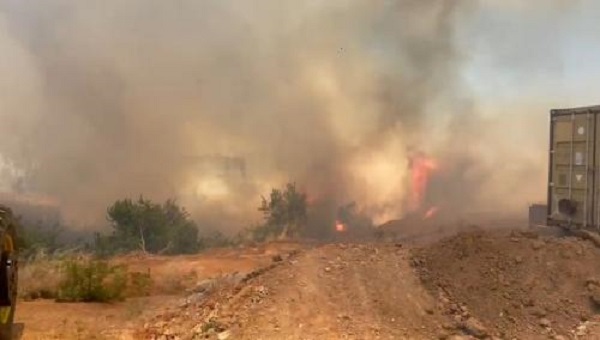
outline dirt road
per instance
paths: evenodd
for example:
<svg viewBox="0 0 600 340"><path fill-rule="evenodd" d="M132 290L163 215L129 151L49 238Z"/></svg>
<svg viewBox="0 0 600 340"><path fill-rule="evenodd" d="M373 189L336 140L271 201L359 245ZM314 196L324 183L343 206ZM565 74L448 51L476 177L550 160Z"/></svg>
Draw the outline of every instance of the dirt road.
<svg viewBox="0 0 600 340"><path fill-rule="evenodd" d="M407 338L430 338L441 330L443 319L434 314L434 302L421 286L409 265L409 252L394 246L381 247L360 246L327 246L306 253L258 279L255 284L264 292L264 298L257 303L245 307L243 326L232 330L235 339L319 339L352 338L362 339L379 337L392 339Z"/></svg>
<svg viewBox="0 0 600 340"><path fill-rule="evenodd" d="M184 312L162 318L157 327L149 329L142 337L156 337L160 334L177 334L185 338L193 338L201 335L235 339L408 339L428 339L444 332L445 317L435 312L435 302L421 284L410 263L410 251L394 245L381 246L361 245L329 245L303 252L278 264L273 268L233 290L219 293ZM190 318L181 317L182 313L195 316Z"/></svg>

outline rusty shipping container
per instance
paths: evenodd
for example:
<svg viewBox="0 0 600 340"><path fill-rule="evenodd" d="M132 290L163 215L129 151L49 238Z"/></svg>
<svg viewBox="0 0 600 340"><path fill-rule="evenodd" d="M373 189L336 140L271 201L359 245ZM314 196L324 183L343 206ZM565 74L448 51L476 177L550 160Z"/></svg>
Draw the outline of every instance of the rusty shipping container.
<svg viewBox="0 0 600 340"><path fill-rule="evenodd" d="M578 227L593 229L600 229L600 127L600 105L580 108L552 110L550 116L550 144L548 196L547 209L549 226Z"/></svg>

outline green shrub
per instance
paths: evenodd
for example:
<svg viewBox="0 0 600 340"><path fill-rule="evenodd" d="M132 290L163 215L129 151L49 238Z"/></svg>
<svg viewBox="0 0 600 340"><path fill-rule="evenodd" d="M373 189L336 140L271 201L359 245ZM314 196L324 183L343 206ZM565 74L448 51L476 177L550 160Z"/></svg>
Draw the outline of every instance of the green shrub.
<svg viewBox="0 0 600 340"><path fill-rule="evenodd" d="M64 267L64 278L60 285L57 300L63 302L107 302L124 300L128 282L127 269L123 266L111 266L107 261L93 260L70 260L65 262Z"/></svg>
<svg viewBox="0 0 600 340"><path fill-rule="evenodd" d="M297 237L305 231L306 224L308 216L307 213L308 206L306 194L297 190L295 183L288 183L284 189L272 189L270 196L268 198L262 197L262 201L258 210L263 213L264 223L261 227L253 229L252 233L254 240L261 242L273 237L282 238L290 238Z"/></svg>
<svg viewBox="0 0 600 340"><path fill-rule="evenodd" d="M135 251L142 251L146 253L175 255L180 254L191 254L199 251L198 232L197 226L185 209L173 200L168 200L162 204L158 204L141 197L137 200L126 199L117 201L107 209L107 217L111 224L112 232L107 235L95 234L94 246L96 254L103 257Z"/></svg>

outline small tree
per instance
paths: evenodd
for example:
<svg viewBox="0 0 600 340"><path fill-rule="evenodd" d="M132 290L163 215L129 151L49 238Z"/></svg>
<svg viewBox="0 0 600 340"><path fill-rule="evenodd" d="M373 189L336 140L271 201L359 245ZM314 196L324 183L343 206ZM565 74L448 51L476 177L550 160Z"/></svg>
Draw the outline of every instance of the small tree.
<svg viewBox="0 0 600 340"><path fill-rule="evenodd" d="M298 236L307 222L307 202L306 195L297 190L295 183L288 183L285 190L273 189L269 198L262 197L262 201L259 210L263 213L265 223L262 232L266 234L271 234L276 235L282 239Z"/></svg>
<svg viewBox="0 0 600 340"><path fill-rule="evenodd" d="M96 235L96 248L102 254L108 254L116 252L125 252L137 250L153 253L166 253L173 254L194 252L198 250L198 231L195 224L189 217L188 213L173 200L169 200L161 205L141 197L136 201L129 199L119 200L107 209L107 215L113 229L112 233L108 236Z"/></svg>

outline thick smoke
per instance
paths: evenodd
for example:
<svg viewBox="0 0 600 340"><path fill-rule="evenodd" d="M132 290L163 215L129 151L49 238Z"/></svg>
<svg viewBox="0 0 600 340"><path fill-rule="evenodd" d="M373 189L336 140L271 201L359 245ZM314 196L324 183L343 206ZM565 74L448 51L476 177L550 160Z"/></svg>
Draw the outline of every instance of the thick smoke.
<svg viewBox="0 0 600 340"><path fill-rule="evenodd" d="M465 201L478 202L480 188L488 182L497 161L480 162L481 150L472 150L484 128L492 128L496 122L483 123L460 77L467 58L456 38L478 7L474 1L377 0L319 1L161 1L157 0L95 1L54 0L22 1L1 0L0 12L0 44L3 48L0 87L0 151L13 191L44 193L57 198L69 218L87 223L102 221L105 207L115 199L143 194L154 199L177 198L205 224L232 230L255 219L259 195L294 179L320 207L315 208L326 222L333 217L338 206L354 201L377 222L402 216L406 202L408 157L413 150L436 154L450 171L436 186L436 197L453 197L459 189ZM483 153L496 153L494 145Z"/></svg>

